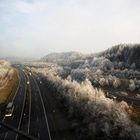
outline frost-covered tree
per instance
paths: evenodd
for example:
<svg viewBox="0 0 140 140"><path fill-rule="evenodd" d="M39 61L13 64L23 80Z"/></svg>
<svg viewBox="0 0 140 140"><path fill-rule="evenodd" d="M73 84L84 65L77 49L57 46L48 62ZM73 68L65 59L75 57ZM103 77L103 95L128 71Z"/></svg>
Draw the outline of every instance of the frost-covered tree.
<svg viewBox="0 0 140 140"><path fill-rule="evenodd" d="M102 90L98 90L92 86L91 82L87 79L79 84L78 82L73 80L69 77L66 79L62 79L60 76L52 74L53 72L49 71L51 72L45 72L45 76L44 73L42 73L45 77L45 81L47 86L52 92L55 96L58 101L67 109L69 117L75 121L79 125L74 125L74 129L77 135L78 139L103 139L105 140L124 139L139 140L140 136L140 127L130 120L128 113L131 109L127 103L126 102L122 102L118 103L113 101L112 99L106 98L104 93ZM105 82L105 79L103 80L104 79L100 80ZM37 69L34 71L38 71ZM109 76L112 78L114 77Z"/></svg>
<svg viewBox="0 0 140 140"><path fill-rule="evenodd" d="M136 87L135 84L134 80L131 79L129 82L129 89L130 91L134 91Z"/></svg>
<svg viewBox="0 0 140 140"><path fill-rule="evenodd" d="M118 88L121 84L120 80L118 78L114 78L113 84L114 88Z"/></svg>
<svg viewBox="0 0 140 140"><path fill-rule="evenodd" d="M102 69L106 71L109 70L114 69L113 63L108 59L104 59L101 63L102 64L100 64Z"/></svg>
<svg viewBox="0 0 140 140"><path fill-rule="evenodd" d="M105 78L101 78L99 79L99 83L101 86L105 86L106 84L106 79Z"/></svg>

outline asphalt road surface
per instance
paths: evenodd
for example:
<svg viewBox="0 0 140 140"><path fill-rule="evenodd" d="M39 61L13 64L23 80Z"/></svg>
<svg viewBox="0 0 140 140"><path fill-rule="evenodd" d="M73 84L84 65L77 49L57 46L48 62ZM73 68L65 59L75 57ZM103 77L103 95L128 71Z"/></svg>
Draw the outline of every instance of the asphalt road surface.
<svg viewBox="0 0 140 140"><path fill-rule="evenodd" d="M11 98L9 101L9 102L13 102L14 108L14 110L12 116L8 117L4 116L1 118L1 122L11 127L17 131L25 133L23 134L28 136L29 137L24 137L18 133L16 133L7 128L2 125L0 125L0 140L24 140L29 139L48 140L52 140L50 132L48 120L47 116L47 112L45 107L43 97L42 99L42 94L40 90L39 86L36 80L33 75L32 75L22 67L23 68L20 67L18 68L19 72L19 83L17 87L17 89L15 93Z"/></svg>

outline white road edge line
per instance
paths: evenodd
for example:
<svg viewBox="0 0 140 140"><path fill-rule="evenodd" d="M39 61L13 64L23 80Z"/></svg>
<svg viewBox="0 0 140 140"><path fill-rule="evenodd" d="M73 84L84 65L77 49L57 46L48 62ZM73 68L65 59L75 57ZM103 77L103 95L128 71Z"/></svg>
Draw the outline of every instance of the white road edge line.
<svg viewBox="0 0 140 140"><path fill-rule="evenodd" d="M46 110L44 104L41 93L40 89L37 82L33 76L33 79L35 82L37 86L39 93L40 98L42 103L44 115L45 115L45 118L48 130L49 138L51 140L52 140L50 133L49 124L48 123L48 119L46 114Z"/></svg>
<svg viewBox="0 0 140 140"><path fill-rule="evenodd" d="M6 140L8 133L7 131L4 138L4 140Z"/></svg>
<svg viewBox="0 0 140 140"><path fill-rule="evenodd" d="M24 74L25 80L25 88L24 99L22 107L22 110L19 123L17 130L18 129L19 131L21 123L24 110L25 103L26 97L26 89L27 87L26 82L26 78ZM17 133L15 140L17 140L18 136L18 135Z"/></svg>
<svg viewBox="0 0 140 140"><path fill-rule="evenodd" d="M30 89L29 94L29 100L30 98L29 105L29 113L28 126L28 131L27 131L29 135L30 131L30 127L31 117L31 85L29 83L29 91ZM29 80L29 75L28 77L28 82Z"/></svg>

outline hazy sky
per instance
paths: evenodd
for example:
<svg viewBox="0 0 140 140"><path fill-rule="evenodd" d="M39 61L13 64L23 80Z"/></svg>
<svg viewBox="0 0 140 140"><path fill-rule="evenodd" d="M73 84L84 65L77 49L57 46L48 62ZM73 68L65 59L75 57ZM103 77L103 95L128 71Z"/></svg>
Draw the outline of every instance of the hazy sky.
<svg viewBox="0 0 140 140"><path fill-rule="evenodd" d="M124 43L140 43L140 0L0 0L0 56L7 56L40 57L45 55L51 52L74 51L78 51L87 53L91 53L98 52L105 49L117 44Z"/></svg>

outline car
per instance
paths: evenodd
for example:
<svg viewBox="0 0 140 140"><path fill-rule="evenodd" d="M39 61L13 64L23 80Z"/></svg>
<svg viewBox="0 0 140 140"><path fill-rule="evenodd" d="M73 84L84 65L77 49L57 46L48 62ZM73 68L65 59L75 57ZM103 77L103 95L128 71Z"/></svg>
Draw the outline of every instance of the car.
<svg viewBox="0 0 140 140"><path fill-rule="evenodd" d="M135 98L140 99L140 94L136 94Z"/></svg>
<svg viewBox="0 0 140 140"><path fill-rule="evenodd" d="M114 100L118 99L117 98L117 97L111 94L109 94L108 97Z"/></svg>

